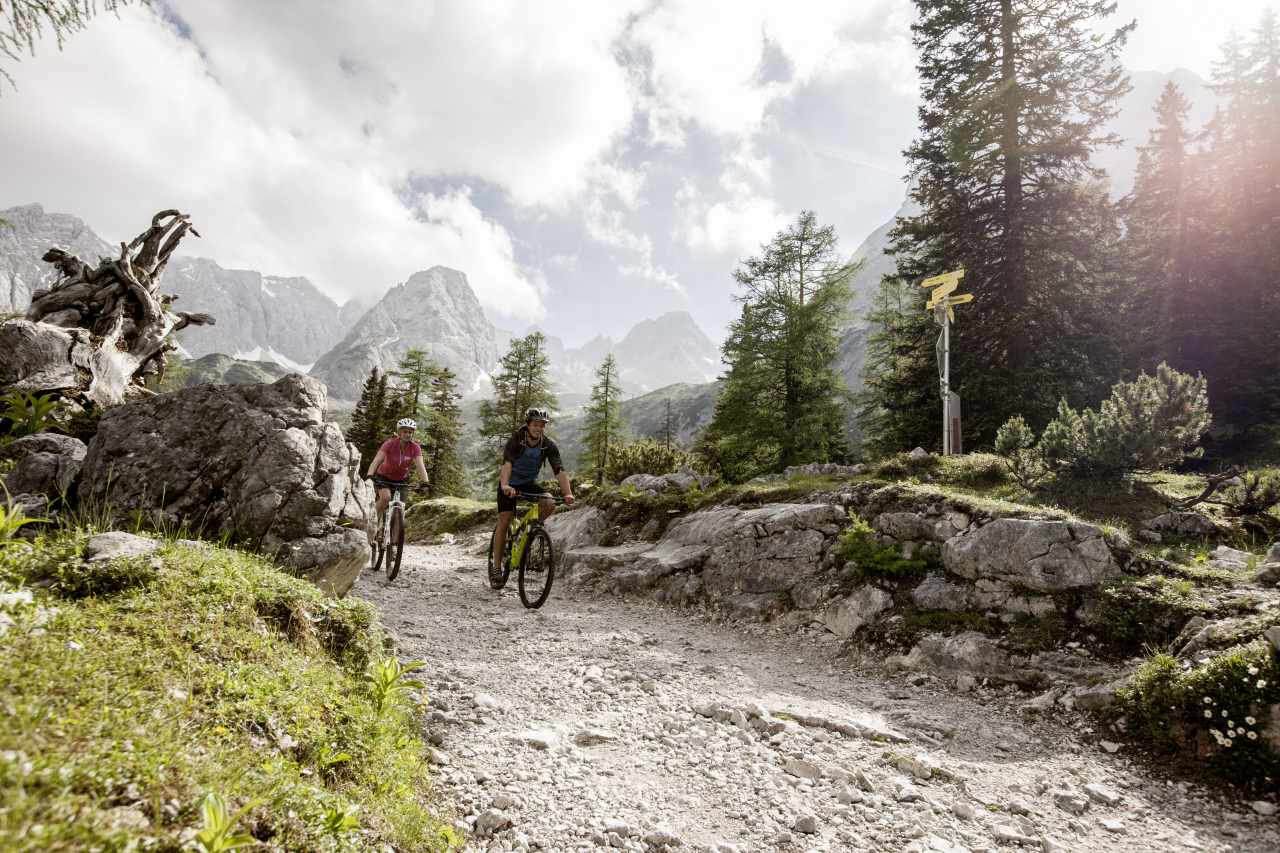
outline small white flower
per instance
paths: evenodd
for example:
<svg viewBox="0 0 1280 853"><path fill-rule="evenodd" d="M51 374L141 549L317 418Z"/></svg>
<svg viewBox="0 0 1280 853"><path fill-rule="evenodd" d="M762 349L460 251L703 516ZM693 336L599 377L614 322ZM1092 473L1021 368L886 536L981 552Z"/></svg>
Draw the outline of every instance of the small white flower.
<svg viewBox="0 0 1280 853"><path fill-rule="evenodd" d="M1228 720L1228 724L1227 724L1229 728L1234 728L1234 723L1232 720Z"/></svg>
<svg viewBox="0 0 1280 853"><path fill-rule="evenodd" d="M1204 712L1204 716L1207 718L1212 718L1213 715L1211 710L1207 709Z"/></svg>
<svg viewBox="0 0 1280 853"><path fill-rule="evenodd" d="M1253 731L1249 731L1246 736L1251 740L1257 740L1257 733Z"/></svg>
<svg viewBox="0 0 1280 853"><path fill-rule="evenodd" d="M1205 704L1212 704L1212 700L1209 696L1205 696L1203 700Z"/></svg>
<svg viewBox="0 0 1280 853"><path fill-rule="evenodd" d="M1256 684L1258 689L1264 689L1267 685L1267 681L1263 679L1259 679Z"/></svg>
<svg viewBox="0 0 1280 853"><path fill-rule="evenodd" d="M1229 747L1233 744L1231 738L1225 738L1222 742L1223 747Z"/></svg>
<svg viewBox="0 0 1280 853"><path fill-rule="evenodd" d="M1246 716L1245 721L1246 719L1246 724L1251 726L1256 724L1256 719L1252 716Z"/></svg>
<svg viewBox="0 0 1280 853"><path fill-rule="evenodd" d="M1250 665L1248 668L1248 673L1251 675L1258 675L1258 670L1256 666Z"/></svg>
<svg viewBox="0 0 1280 853"><path fill-rule="evenodd" d="M1227 731L1227 737L1234 737L1237 733L1234 728L1229 728Z"/></svg>
<svg viewBox="0 0 1280 853"><path fill-rule="evenodd" d="M1228 713L1225 709L1221 711L1221 717L1225 719L1228 715Z"/></svg>

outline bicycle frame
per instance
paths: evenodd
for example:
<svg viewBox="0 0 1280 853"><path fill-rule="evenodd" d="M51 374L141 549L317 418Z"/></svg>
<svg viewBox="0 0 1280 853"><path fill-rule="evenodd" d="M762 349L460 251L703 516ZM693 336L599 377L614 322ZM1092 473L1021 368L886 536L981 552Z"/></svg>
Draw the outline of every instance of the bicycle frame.
<svg viewBox="0 0 1280 853"><path fill-rule="evenodd" d="M408 487L375 484L375 489L387 488L391 493L391 499L384 513L382 528L382 544L385 548L390 543L390 520L392 516L392 510L399 506L403 519L405 504L401 498L402 490Z"/></svg>
<svg viewBox="0 0 1280 853"><path fill-rule="evenodd" d="M508 536L515 536L512 542L511 557L507 565L513 569L518 567L528 540L527 534L533 521L537 520L540 505L535 501L521 518L513 521L512 525L514 529L508 531Z"/></svg>

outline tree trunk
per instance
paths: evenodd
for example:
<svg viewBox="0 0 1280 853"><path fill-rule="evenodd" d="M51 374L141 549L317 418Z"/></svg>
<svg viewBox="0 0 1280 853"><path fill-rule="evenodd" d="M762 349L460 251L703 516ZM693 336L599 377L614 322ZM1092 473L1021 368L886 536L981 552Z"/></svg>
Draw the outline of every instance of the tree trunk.
<svg viewBox="0 0 1280 853"><path fill-rule="evenodd" d="M186 216L175 210L164 210L153 216L151 227L120 248L119 258L101 258L95 268L57 248L48 250L42 259L58 268L64 277L50 289L35 292L25 319L68 328L89 330L92 348L87 375L81 377L78 389L61 389L64 396L79 397L100 407L117 404L132 396L144 396L153 394L144 384L148 376L163 374L167 353L177 348L168 339L170 334L191 325L214 324L213 316L170 311L168 306L178 297L158 293L159 279L173 251L188 232L199 236Z"/></svg>

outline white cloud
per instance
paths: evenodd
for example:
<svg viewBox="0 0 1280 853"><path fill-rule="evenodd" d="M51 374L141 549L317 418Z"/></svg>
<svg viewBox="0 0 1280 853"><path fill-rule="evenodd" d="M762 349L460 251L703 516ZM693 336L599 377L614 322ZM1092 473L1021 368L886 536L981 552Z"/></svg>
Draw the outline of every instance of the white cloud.
<svg viewBox="0 0 1280 853"><path fill-rule="evenodd" d="M627 228L621 211L608 208L600 195L587 200L584 206L584 219L588 236L599 243L635 256L617 267L622 275L646 279L681 295L686 294L677 276L654 262L652 240L646 235L637 233Z"/></svg>

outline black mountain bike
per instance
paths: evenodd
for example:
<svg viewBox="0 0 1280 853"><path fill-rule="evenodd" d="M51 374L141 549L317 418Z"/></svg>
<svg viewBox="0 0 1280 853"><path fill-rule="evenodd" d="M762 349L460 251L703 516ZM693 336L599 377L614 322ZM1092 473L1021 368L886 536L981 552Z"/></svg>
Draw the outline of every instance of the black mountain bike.
<svg viewBox="0 0 1280 853"><path fill-rule="evenodd" d="M378 517L376 529L378 532L374 544L374 560L372 571L377 572L382 565L385 557L388 583L398 576L402 558L405 532L405 505L403 497L404 490L409 487L403 484L390 482L374 476L373 480L375 489L388 488L391 492L391 500L385 512Z"/></svg>
<svg viewBox="0 0 1280 853"><path fill-rule="evenodd" d="M488 559L488 578L492 589L499 590L505 586L513 569L517 572L517 582L520 599L525 608L535 609L541 607L549 595L554 577L554 554L551 539L538 516L538 502L549 495L518 493L517 501L532 504L523 516L513 518L508 528L502 559L495 564L493 548L496 531L491 536ZM563 498L555 497L555 504L563 504Z"/></svg>

